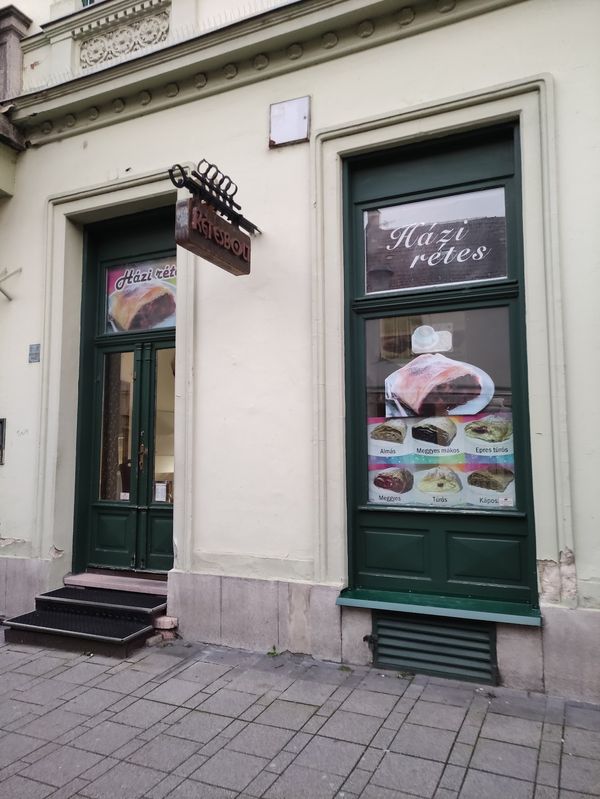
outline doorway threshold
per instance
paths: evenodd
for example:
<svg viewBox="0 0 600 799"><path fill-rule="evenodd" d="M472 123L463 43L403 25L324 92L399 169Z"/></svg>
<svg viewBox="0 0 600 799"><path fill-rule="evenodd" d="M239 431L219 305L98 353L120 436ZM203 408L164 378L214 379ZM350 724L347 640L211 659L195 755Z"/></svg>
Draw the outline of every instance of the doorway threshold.
<svg viewBox="0 0 600 799"><path fill-rule="evenodd" d="M65 576L63 582L67 586L86 588L98 588L156 595L161 596L167 596L167 579L165 574L164 579L156 579L156 576L127 575L105 572L84 572Z"/></svg>

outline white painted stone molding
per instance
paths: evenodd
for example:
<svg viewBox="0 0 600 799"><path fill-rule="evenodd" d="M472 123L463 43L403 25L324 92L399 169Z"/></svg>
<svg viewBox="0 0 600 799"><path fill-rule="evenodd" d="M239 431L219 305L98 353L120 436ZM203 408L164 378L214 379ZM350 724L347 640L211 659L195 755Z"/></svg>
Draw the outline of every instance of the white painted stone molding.
<svg viewBox="0 0 600 799"><path fill-rule="evenodd" d="M156 45L166 40L169 32L169 11L163 11L157 14L147 15L138 20L125 24L90 37L82 41L80 47L80 65L83 69L96 66Z"/></svg>

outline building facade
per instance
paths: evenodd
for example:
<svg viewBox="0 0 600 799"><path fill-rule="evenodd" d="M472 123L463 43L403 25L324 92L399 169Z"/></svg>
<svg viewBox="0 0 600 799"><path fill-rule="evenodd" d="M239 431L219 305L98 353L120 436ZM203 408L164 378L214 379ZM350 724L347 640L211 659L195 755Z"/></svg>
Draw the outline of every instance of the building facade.
<svg viewBox="0 0 600 799"><path fill-rule="evenodd" d="M257 2L252 9L234 0L56 1L0 9L0 34L5 62L0 135L0 612L7 616L29 609L36 593L60 585L66 573L90 571L167 576L169 610L186 638L259 650L287 650L350 663L376 662L484 679L487 671L508 685L597 699L600 694L600 544L596 527L595 480L600 454L588 430L595 382L597 252L594 241L600 165L597 149L600 6L593 0L414 0L316 0ZM244 256L250 274L230 274L175 241L175 215L190 193L168 176L174 164L218 184L257 230ZM218 214L195 230L227 257ZM449 651L447 637L464 642Z"/></svg>

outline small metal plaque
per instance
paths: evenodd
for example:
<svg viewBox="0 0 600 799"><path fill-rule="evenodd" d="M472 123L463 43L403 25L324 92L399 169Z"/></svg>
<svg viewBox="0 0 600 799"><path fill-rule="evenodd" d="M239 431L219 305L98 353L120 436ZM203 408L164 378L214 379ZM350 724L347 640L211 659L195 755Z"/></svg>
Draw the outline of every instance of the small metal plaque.
<svg viewBox="0 0 600 799"><path fill-rule="evenodd" d="M41 344L30 344L29 347L28 363L39 363L41 355Z"/></svg>

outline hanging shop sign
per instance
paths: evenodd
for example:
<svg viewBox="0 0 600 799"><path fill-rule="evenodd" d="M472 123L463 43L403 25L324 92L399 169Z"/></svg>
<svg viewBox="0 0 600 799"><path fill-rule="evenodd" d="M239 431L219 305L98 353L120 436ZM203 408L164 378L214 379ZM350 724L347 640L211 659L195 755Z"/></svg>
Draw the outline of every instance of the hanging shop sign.
<svg viewBox="0 0 600 799"><path fill-rule="evenodd" d="M235 275L246 275L250 274L251 254L251 236L261 231L241 214L241 207L234 199L238 189L237 185L214 165L203 159L194 170L176 164L169 171L170 179L177 188L188 188L192 197L178 201L176 208L176 224L175 237L177 245L182 247Z"/></svg>

